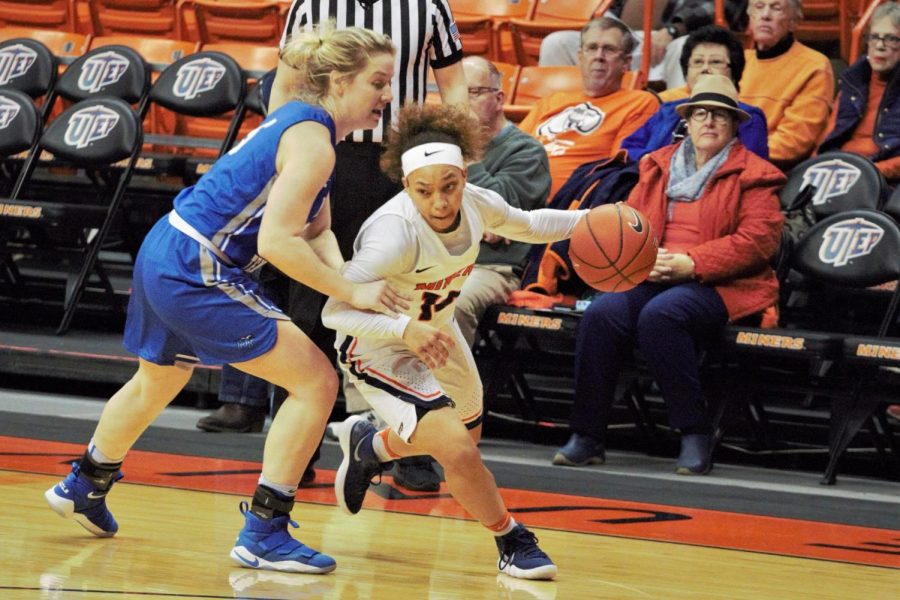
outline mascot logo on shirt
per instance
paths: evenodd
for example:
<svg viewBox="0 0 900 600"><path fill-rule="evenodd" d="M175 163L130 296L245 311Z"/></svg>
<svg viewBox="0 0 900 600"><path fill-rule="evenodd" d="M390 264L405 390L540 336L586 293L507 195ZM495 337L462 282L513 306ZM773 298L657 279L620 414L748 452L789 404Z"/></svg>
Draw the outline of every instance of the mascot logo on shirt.
<svg viewBox="0 0 900 600"><path fill-rule="evenodd" d="M884 230L879 226L863 218L858 217L837 222L826 229L819 251L818 256L822 262L838 267L846 265L852 260L870 254L884 235Z"/></svg>
<svg viewBox="0 0 900 600"><path fill-rule="evenodd" d="M801 189L809 185L816 187L816 193L812 200L812 205L821 205L826 203L829 199L846 194L860 178L861 173L858 168L840 159L833 159L813 165L804 172Z"/></svg>
<svg viewBox="0 0 900 600"><path fill-rule="evenodd" d="M552 139L559 135L569 131L577 132L582 135L589 135L599 128L605 117L605 113L587 101L567 108L539 125L536 131L537 135Z"/></svg>
<svg viewBox="0 0 900 600"><path fill-rule="evenodd" d="M18 103L8 99L0 98L0 129L6 129L20 112L20 107Z"/></svg>
<svg viewBox="0 0 900 600"><path fill-rule="evenodd" d="M119 81L130 65L128 59L114 51L107 51L96 55L85 61L77 83L79 89L88 93L95 93Z"/></svg>
<svg viewBox="0 0 900 600"><path fill-rule="evenodd" d="M33 50L22 44L16 44L0 50L0 85L7 85L11 80L26 74L34 63L37 57L37 53Z"/></svg>
<svg viewBox="0 0 900 600"><path fill-rule="evenodd" d="M79 110L71 116L64 137L65 144L80 149L84 148L96 141L107 137L115 127L119 120L119 115L114 111L101 105L96 105Z"/></svg>
<svg viewBox="0 0 900 600"><path fill-rule="evenodd" d="M201 58L187 63L179 68L173 90L174 95L189 101L203 93L214 89L218 83L223 77L226 71L225 67L221 63L209 58Z"/></svg>

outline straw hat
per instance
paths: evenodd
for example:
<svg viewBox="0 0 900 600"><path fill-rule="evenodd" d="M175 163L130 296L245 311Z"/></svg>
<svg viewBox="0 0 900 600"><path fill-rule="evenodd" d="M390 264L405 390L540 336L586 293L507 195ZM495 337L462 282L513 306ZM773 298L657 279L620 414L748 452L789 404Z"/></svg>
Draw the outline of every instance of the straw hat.
<svg viewBox="0 0 900 600"><path fill-rule="evenodd" d="M690 99L686 102L675 107L676 112L683 118L687 118L687 114L693 107L713 107L722 108L732 111L741 123L751 118L749 114L738 107L738 93L731 79L725 76L717 74L707 74L701 76L693 87Z"/></svg>

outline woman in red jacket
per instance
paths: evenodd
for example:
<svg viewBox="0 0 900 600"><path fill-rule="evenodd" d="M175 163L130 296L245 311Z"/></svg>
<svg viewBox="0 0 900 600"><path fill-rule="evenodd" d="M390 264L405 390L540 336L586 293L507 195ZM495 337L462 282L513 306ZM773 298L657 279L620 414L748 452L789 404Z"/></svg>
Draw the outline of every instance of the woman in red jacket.
<svg viewBox="0 0 900 600"><path fill-rule="evenodd" d="M777 194L786 179L777 168L747 150L736 137L737 127L750 116L738 107L735 86L726 76L706 75L695 86L690 101L675 109L687 120L689 137L679 144L667 146L644 157L640 164L640 180L626 202L646 215L661 240L657 262L646 282L627 292L602 294L586 309L577 334L575 399L571 421L572 438L554 455L553 464L576 466L605 462L604 437L608 413L614 397L622 357L629 356L635 343L645 358L668 406L670 426L681 432L681 449L676 471L681 474L706 474L711 468L712 429L704 405L696 357L698 346L718 335L725 323L754 316L777 303L778 285L770 262L777 248L783 221Z"/></svg>

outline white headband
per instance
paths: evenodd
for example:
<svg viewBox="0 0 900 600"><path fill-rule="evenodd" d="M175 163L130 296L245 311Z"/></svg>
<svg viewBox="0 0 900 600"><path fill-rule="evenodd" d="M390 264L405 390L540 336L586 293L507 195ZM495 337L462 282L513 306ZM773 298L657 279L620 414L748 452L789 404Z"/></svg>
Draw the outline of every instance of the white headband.
<svg viewBox="0 0 900 600"><path fill-rule="evenodd" d="M422 144L409 149L403 153L401 158L403 174L407 176L421 167L438 164L455 166L464 171L464 163L461 148L456 145L448 143L431 142Z"/></svg>

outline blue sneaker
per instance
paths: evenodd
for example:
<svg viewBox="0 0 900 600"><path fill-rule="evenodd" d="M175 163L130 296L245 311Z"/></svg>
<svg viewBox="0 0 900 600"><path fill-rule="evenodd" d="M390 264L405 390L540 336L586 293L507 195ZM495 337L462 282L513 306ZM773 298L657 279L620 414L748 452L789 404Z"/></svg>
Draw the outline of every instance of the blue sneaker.
<svg viewBox="0 0 900 600"><path fill-rule="evenodd" d="M605 463L605 451L603 445L599 442L590 437L573 432L566 445L558 449L552 461L554 465L574 466L597 465L601 465Z"/></svg>
<svg viewBox="0 0 900 600"><path fill-rule="evenodd" d="M251 512L246 502L240 502L240 509L245 518L245 525L237 537L235 545L229 555L240 567L298 573L327 573L336 569L336 561L331 557L313 549L292 538L287 529L288 524L297 529L298 524L285 515L270 519L261 519Z"/></svg>
<svg viewBox="0 0 900 600"><path fill-rule="evenodd" d="M375 453L372 444L376 430L372 423L356 415L352 415L337 428L338 437L343 455L343 459L337 471L334 485L338 505L349 514L359 513L371 480L385 469L390 468L392 463L381 464Z"/></svg>
<svg viewBox="0 0 900 600"><path fill-rule="evenodd" d="M557 573L557 567L552 561L537 545L538 540L535 535L522 525L518 523L513 530L502 536L495 537L496 542L500 556L498 563L499 571L513 577L524 579L554 579Z"/></svg>
<svg viewBox="0 0 900 600"><path fill-rule="evenodd" d="M71 471L64 480L45 492L44 496L51 509L63 518L72 518L90 532L99 537L112 537L118 531L118 524L106 506L106 496L109 490L101 491L85 476L80 474L80 462L73 462ZM118 471L111 480L111 484L119 480L124 476Z"/></svg>

